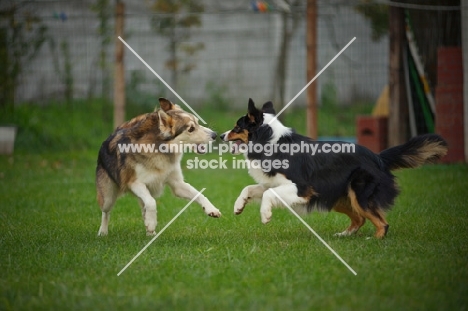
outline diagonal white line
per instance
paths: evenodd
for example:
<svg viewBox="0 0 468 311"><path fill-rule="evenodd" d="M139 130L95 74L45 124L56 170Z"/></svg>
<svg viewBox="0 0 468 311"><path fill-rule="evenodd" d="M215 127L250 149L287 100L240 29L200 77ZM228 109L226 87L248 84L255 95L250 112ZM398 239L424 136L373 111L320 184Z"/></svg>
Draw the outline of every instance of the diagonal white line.
<svg viewBox="0 0 468 311"><path fill-rule="evenodd" d="M175 221L188 207L198 196L202 194L202 192L207 188L204 188L196 194L194 198L192 198L176 216L162 229L161 230L145 247L143 247L141 251L136 255L133 258L117 275L118 276L119 276L137 259L154 241Z"/></svg>
<svg viewBox="0 0 468 311"><path fill-rule="evenodd" d="M304 221L287 203L277 194L278 193L271 188L270 189L279 200L297 217L314 235L332 252L354 275L357 275L357 273L339 256L322 238Z"/></svg>
<svg viewBox="0 0 468 311"><path fill-rule="evenodd" d="M207 124L204 119L200 116L192 109L190 105L188 105L182 97L160 76L138 55L119 35L118 38L129 50L133 52L133 53L155 76L159 78L162 83L176 96L177 96L193 114L197 116L197 117L203 124Z"/></svg>
<svg viewBox="0 0 468 311"><path fill-rule="evenodd" d="M293 101L302 94L304 90L305 90L323 73L326 69L330 65L348 48L356 38L355 36L332 60L330 60L328 64L318 73L316 75L313 79L309 81L307 85L302 89L300 90L298 94L287 103L280 112L276 114L276 116L270 120L268 124L270 124L276 120L279 115L292 104Z"/></svg>

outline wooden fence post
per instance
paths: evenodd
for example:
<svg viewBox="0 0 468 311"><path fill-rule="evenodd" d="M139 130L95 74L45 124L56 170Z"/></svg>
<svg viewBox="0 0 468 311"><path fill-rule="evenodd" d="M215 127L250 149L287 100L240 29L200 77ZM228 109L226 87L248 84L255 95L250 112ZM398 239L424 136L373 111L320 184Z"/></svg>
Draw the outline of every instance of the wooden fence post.
<svg viewBox="0 0 468 311"><path fill-rule="evenodd" d="M403 9L398 7L390 6L389 9L390 51L389 60L389 109L388 132L388 143L389 147L395 146L406 142L408 138L408 109L404 76L403 60L402 56L405 45L405 29Z"/></svg>
<svg viewBox="0 0 468 311"><path fill-rule="evenodd" d="M307 59L307 84L316 75L317 61L317 57L316 53L317 49L317 9L316 0L307 0L306 19L307 17L306 26L306 37ZM317 113L317 85L318 81L316 79L307 89L307 110L306 114L307 122L307 136L317 140L318 132L318 126L317 122L318 118Z"/></svg>
<svg viewBox="0 0 468 311"><path fill-rule="evenodd" d="M125 81L124 58L124 46L122 42L118 39L118 35L123 38L124 26L124 17L125 7L123 2L117 0L116 4L115 15L115 58L114 81L114 128L115 128L123 123L125 119Z"/></svg>

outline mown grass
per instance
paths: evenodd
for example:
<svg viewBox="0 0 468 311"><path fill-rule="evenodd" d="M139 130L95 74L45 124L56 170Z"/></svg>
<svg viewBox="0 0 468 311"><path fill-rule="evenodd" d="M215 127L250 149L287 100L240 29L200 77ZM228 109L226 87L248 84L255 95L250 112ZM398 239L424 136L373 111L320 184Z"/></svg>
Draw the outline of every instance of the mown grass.
<svg viewBox="0 0 468 311"><path fill-rule="evenodd" d="M185 155L183 163L185 179L199 189L206 188L205 194L224 214L219 220L206 217L197 204L190 206L120 277L116 275L148 242L136 198L127 195L118 201L111 218L109 237L97 237L100 220L100 212L95 199L94 177L97 149L110 130L91 113L82 121L77 113L71 129L62 129L65 136L76 130L76 140L85 142L82 147L60 150L56 146L38 153L23 151L11 156L0 156L0 309L7 310L335 310L462 310L468 309L468 220L467 198L468 167L464 165L437 165L397 172L402 192L388 218L391 230L384 240L373 239L374 228L368 222L356 236L341 238L332 235L348 226L347 216L335 213L313 213L302 217L358 273L355 277L292 215L285 209L274 210L272 223L261 225L258 204L249 205L241 216L232 214L233 203L243 187L253 182L245 170L230 169L216 170L186 169L186 161L196 155ZM159 230L173 218L187 201L172 197L168 189L158 201ZM238 113L227 113L215 117L202 115L218 132L233 124ZM89 140L79 138L91 131L102 137L89 136ZM217 159L217 154L208 154L199 159ZM80 121L96 130L80 127ZM54 111L55 118L65 117ZM224 155L230 161L233 156Z"/></svg>

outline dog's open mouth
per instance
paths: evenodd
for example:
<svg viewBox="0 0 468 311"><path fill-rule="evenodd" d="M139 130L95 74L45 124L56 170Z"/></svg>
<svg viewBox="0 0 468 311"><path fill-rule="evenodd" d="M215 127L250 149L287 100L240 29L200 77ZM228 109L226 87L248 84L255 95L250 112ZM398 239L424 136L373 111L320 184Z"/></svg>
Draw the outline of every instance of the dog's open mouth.
<svg viewBox="0 0 468 311"><path fill-rule="evenodd" d="M244 144L246 144L241 140L238 139L236 140L231 141L231 153L233 154L237 154L241 153L241 146Z"/></svg>

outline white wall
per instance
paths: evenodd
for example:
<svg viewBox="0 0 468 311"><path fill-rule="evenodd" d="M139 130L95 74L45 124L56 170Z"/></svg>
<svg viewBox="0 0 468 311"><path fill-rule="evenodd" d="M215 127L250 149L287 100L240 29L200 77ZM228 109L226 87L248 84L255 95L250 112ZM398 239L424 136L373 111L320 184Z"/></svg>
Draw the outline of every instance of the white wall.
<svg viewBox="0 0 468 311"><path fill-rule="evenodd" d="M253 13L249 8L250 1L243 1L243 5L223 6L216 2L206 0L206 13L202 15L203 28L192 30L191 42L204 42L205 48L193 58L197 67L188 74L182 75L176 90L189 102L202 103L207 96L205 89L207 83L211 81L226 86L229 99L233 99L233 104L243 107L250 96L260 102L271 99L276 60L279 48L281 24L279 14L272 13L260 14ZM337 6L335 2L319 1L318 24L318 66L319 70L344 46L354 37L358 38L339 59L335 61L319 79L319 96L324 83L332 80L338 90L340 102L346 104L358 98L376 99L387 82L388 60L388 37L376 43L371 41L369 24L349 6ZM69 1L44 2L36 7L49 29L49 33L58 45L63 41L68 41L72 55L75 97L84 97L93 89L99 95L101 75L98 65L99 39L97 35L98 20L95 14L88 9L91 1ZM170 73L164 64L168 57L166 41L151 30L149 21L151 14L143 1L126 0L127 14L126 23L127 41L154 70L169 82ZM63 67L63 55L59 52L52 53L48 45L44 45L39 55L26 69L16 96L19 102L26 100L44 100L60 97L64 89L63 79L54 68L53 61L57 60ZM287 83L287 100L293 97L306 83L305 21L301 20L300 25L291 43ZM132 70L141 70L145 75L147 81L141 89L151 91L155 90L155 77L130 51L126 50L125 59L127 78ZM65 12L69 18L65 21L54 19L53 14ZM112 74L113 42L109 47L108 58ZM305 94L298 98L294 105L305 105Z"/></svg>

